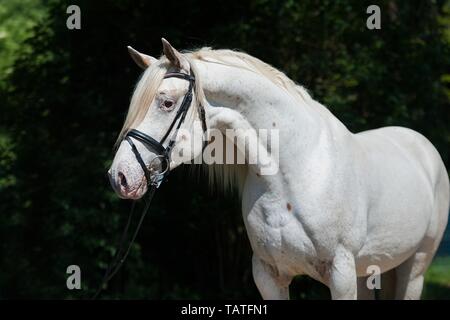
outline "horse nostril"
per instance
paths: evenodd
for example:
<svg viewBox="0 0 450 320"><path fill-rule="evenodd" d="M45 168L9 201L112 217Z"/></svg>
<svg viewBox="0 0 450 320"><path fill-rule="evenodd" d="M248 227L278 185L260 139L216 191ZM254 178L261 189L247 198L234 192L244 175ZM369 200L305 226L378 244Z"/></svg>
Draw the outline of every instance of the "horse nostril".
<svg viewBox="0 0 450 320"><path fill-rule="evenodd" d="M119 172L118 175L120 181L120 185L125 188L127 188L128 185L127 182L125 175L121 172Z"/></svg>

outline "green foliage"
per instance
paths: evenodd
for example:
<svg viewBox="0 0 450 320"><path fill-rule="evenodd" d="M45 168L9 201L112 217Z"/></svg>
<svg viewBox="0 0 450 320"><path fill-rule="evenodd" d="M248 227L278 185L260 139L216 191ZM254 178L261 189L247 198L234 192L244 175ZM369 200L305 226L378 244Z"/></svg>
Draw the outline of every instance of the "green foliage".
<svg viewBox="0 0 450 320"><path fill-rule="evenodd" d="M423 295L423 299L448 299L450 295L450 257L449 256L445 257L436 257L425 276L425 285Z"/></svg>
<svg viewBox="0 0 450 320"><path fill-rule="evenodd" d="M2 256L0 263L0 298L81 298L93 293L113 255L130 203L118 200L111 190L105 174L113 155L112 147L125 115L132 90L140 72L129 58L125 47L129 44L154 56L161 54L160 36L165 36L177 48L190 48L208 45L217 48L239 48L279 68L310 90L314 97L329 107L351 130L356 131L387 125L404 125L422 132L436 145L448 166L449 120L449 65L448 5L441 1L379 1L382 12L382 30L369 31L365 28L367 0L294 1L258 0L216 2L199 0L150 2L142 0L70 1L52 0L44 7L35 2L10 1L0 5L0 32L8 25L8 31L16 41L0 42L0 70L10 70L0 88L0 245ZM156 196L140 234L123 269L111 283L103 298L259 298L251 276L251 251L243 224L237 199L210 194L204 186L205 180L190 179L182 169L176 171ZM311 280L300 277L293 282L292 296L301 299L327 297L326 289ZM82 268L82 291L70 291L65 288L66 267L75 263ZM74 3L80 5L82 14L81 30L69 31L66 27L66 7ZM39 20L32 32L21 20L30 25Z"/></svg>
<svg viewBox="0 0 450 320"><path fill-rule="evenodd" d="M44 0L9 0L0 2L0 79L2 76L9 75L12 71L12 65L23 40L32 35L31 30L36 23L44 17L45 11L43 4Z"/></svg>

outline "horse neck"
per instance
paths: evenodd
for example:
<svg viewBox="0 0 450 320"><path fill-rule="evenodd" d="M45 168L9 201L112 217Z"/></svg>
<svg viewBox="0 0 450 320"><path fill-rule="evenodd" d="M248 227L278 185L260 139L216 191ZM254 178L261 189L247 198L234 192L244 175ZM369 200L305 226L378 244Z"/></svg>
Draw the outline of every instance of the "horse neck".
<svg viewBox="0 0 450 320"><path fill-rule="evenodd" d="M279 169L275 175L259 175L261 168L259 164L247 165L261 177L258 181L265 181L268 188L279 190L283 184L283 168L292 156L292 150L305 150L307 146L313 143L313 136L319 135L317 123L320 119L304 105L299 106L297 101L290 96L285 90L278 87L266 78L251 71L216 63L197 62L197 78L201 78L203 89L208 103L213 107L208 107L207 112L211 128L226 129L265 129L269 130L278 129L279 137L279 145L276 155L276 159L271 158ZM257 144L249 142L247 152L251 148ZM266 143L258 141L258 148ZM274 156L274 152L270 149L269 157ZM221 123L211 119L222 118ZM296 155L297 161L300 155ZM285 171L290 169L286 166Z"/></svg>
<svg viewBox="0 0 450 320"><path fill-rule="evenodd" d="M319 139L325 135L329 136L344 135L349 133L343 124L332 115L330 111L307 95L303 100L296 99L292 95L263 76L247 70L215 63L196 61L197 68L203 83L203 87L208 102L214 106L224 107L238 112L255 129L280 129L280 152L287 151L287 146L291 145L298 150L297 159L308 155L308 148L316 146Z"/></svg>
<svg viewBox="0 0 450 320"><path fill-rule="evenodd" d="M205 94L209 102L216 106L226 107L239 112L250 122L255 129L263 129L284 128L289 129L304 137L307 136L301 132L310 132L317 131L318 124L321 120L318 112L308 104L308 100L312 101L310 97L305 97L305 101L298 101L284 89L276 85L264 76L255 73L248 70L232 67L217 63L210 63L199 61L197 65L202 81ZM291 124L287 127L281 126L285 119L290 120Z"/></svg>

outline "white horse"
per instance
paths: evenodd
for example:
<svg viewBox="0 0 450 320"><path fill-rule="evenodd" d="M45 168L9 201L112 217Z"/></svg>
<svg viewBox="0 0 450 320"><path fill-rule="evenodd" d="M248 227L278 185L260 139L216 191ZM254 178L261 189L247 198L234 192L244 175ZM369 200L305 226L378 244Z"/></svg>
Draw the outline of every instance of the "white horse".
<svg viewBox="0 0 450 320"><path fill-rule="evenodd" d="M381 285L389 297L399 299L420 299L425 273L438 247L447 224L449 208L449 177L439 153L427 139L415 131L400 127L387 127L353 134L325 107L312 99L306 91L273 67L249 55L229 50L212 50L207 48L182 54L163 39L164 54L159 60L129 48L134 61L145 70L134 92L126 120L119 139L120 144L109 172L113 187L121 198L141 198L148 188L144 173L128 143L121 140L132 127L158 139L167 131L174 117L172 110L177 108L188 89L188 81L176 78L163 78L166 72L177 71L196 76L193 105L182 127L192 135L177 134L173 153L189 155L181 160L171 160L171 169L200 155L201 147L193 147L192 139L202 140L199 109L200 103L205 110L208 129L230 129L279 129L278 160L267 147L270 162L275 162L279 169L275 175L261 175L259 163L246 166L246 170L223 170L223 181L234 181L226 176L236 174L241 185L242 213L253 251L253 274L255 283L264 299L289 299L288 286L295 275L308 275L329 287L333 299L367 299L375 297L366 285L368 267L375 264L383 274ZM136 147L147 165L156 156L155 152L136 140ZM255 152L256 145L247 145L250 153Z"/></svg>

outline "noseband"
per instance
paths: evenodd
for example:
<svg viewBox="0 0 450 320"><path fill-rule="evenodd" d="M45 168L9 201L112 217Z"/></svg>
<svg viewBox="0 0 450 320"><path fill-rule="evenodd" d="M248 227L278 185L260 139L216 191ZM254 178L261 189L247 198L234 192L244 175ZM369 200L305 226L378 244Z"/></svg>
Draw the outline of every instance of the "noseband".
<svg viewBox="0 0 450 320"><path fill-rule="evenodd" d="M147 180L147 184L155 186L157 189L167 176L170 170L170 160L171 152L174 146L178 131L184 121L192 102L195 79L193 76L179 72L170 72L165 75L163 79L172 78L177 78L189 81L189 88L183 99L180 107L174 119L166 132L160 141L155 140L155 139L139 130L133 129L126 134L124 139L129 143L134 154L144 173ZM158 155L152 162L156 159L161 159L161 172L156 174L152 172L151 163L146 165L132 140L132 138L136 139L151 149ZM203 131L206 132L206 128L205 113L203 107L199 104L199 110ZM175 129L166 147L163 145L175 126Z"/></svg>

